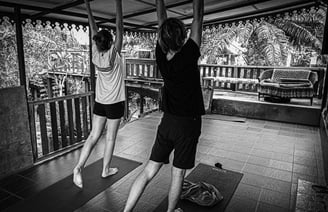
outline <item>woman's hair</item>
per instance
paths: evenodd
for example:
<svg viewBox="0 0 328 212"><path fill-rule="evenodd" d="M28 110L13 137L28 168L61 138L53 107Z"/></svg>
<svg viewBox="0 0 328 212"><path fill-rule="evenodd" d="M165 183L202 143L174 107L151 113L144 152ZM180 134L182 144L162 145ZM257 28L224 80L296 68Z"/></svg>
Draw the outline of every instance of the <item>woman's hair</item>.
<svg viewBox="0 0 328 212"><path fill-rule="evenodd" d="M93 40L94 40L99 51L106 51L110 49L113 39L112 34L107 30L100 30L97 34L93 36Z"/></svg>
<svg viewBox="0 0 328 212"><path fill-rule="evenodd" d="M158 34L158 38L159 44L163 52L166 53L170 50L175 51L179 51L183 45L187 36L186 30L183 22L178 19L174 18L167 18L162 24L159 29Z"/></svg>

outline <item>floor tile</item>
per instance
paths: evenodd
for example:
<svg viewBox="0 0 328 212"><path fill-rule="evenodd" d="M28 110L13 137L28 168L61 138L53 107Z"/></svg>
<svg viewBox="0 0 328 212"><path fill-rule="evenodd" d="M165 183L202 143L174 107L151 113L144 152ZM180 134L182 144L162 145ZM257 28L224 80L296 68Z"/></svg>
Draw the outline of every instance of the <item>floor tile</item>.
<svg viewBox="0 0 328 212"><path fill-rule="evenodd" d="M242 177L241 183L252 185L257 187L261 187L265 185L267 181L268 177L263 176L254 174L252 173L243 172L244 174L243 179Z"/></svg>
<svg viewBox="0 0 328 212"><path fill-rule="evenodd" d="M267 168L265 174L265 176L280 180L288 182L291 182L292 180L292 172L276 169L271 168Z"/></svg>
<svg viewBox="0 0 328 212"><path fill-rule="evenodd" d="M257 212L289 212L289 209L279 207L279 206L268 204L260 202L256 211Z"/></svg>
<svg viewBox="0 0 328 212"><path fill-rule="evenodd" d="M234 194L242 197L246 197L253 200L257 201L259 198L260 193L262 188L246 184L240 183L237 188Z"/></svg>
<svg viewBox="0 0 328 212"><path fill-rule="evenodd" d="M13 205L18 203L19 202L23 200L15 196L10 196L0 201L0 211L4 210L4 209L8 208Z"/></svg>
<svg viewBox="0 0 328 212"><path fill-rule="evenodd" d="M259 157L250 155L247 161L247 163L257 165L268 167L270 163L270 159L268 158Z"/></svg>
<svg viewBox="0 0 328 212"><path fill-rule="evenodd" d="M235 195L234 195L230 201L226 209L225 208L225 212L236 212L247 211L252 212L250 211L255 211L257 202L254 200L248 198L242 197Z"/></svg>
<svg viewBox="0 0 328 212"><path fill-rule="evenodd" d="M246 163L246 164L243 169L242 171L245 172L251 173L253 174L260 175L264 176L266 172L267 167L266 169L266 167L252 164Z"/></svg>
<svg viewBox="0 0 328 212"><path fill-rule="evenodd" d="M271 157L271 159L278 160L280 161L292 163L293 161L293 155L281 153L274 152Z"/></svg>
<svg viewBox="0 0 328 212"><path fill-rule="evenodd" d="M316 167L307 166L298 164L294 164L293 168L293 172L300 174L302 174L316 177L318 175Z"/></svg>
<svg viewBox="0 0 328 212"><path fill-rule="evenodd" d="M265 189L262 189L260 197L260 202L261 202L276 206L289 210L289 195L284 193L274 191Z"/></svg>
<svg viewBox="0 0 328 212"><path fill-rule="evenodd" d="M275 160L271 159L273 160L270 160L270 162L269 167L272 168L288 171L293 171L293 165L292 163L286 162Z"/></svg>
<svg viewBox="0 0 328 212"><path fill-rule="evenodd" d="M267 189L271 190L276 191L290 195L291 189L291 187L292 183L272 178L266 178L265 183L262 187L266 189Z"/></svg>

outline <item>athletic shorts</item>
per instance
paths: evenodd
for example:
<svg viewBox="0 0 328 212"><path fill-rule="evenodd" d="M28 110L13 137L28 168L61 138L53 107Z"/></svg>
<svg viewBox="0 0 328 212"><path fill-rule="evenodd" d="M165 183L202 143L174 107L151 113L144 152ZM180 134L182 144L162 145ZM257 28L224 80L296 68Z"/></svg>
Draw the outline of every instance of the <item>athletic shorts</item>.
<svg viewBox="0 0 328 212"><path fill-rule="evenodd" d="M106 117L109 119L120 119L124 114L124 101L120 102L112 104L103 104L96 102L95 102L94 106L93 113L100 116Z"/></svg>
<svg viewBox="0 0 328 212"><path fill-rule="evenodd" d="M178 168L185 169L190 169L194 167L195 163L195 158L198 141L199 137L201 133L201 117L182 117L164 113L164 114L158 127L155 142L153 146L152 151L150 156L150 160L161 163L169 163L169 159L170 153L174 150L173 166Z"/></svg>

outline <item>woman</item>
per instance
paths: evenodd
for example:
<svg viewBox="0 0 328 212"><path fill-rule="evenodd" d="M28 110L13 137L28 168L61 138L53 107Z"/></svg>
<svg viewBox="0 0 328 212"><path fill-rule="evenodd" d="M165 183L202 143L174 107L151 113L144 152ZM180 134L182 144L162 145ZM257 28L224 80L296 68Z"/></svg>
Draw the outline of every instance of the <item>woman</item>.
<svg viewBox="0 0 328 212"><path fill-rule="evenodd" d="M85 164L93 148L98 141L107 122L107 128L102 170L101 177L105 178L115 174L118 172L118 168L111 168L110 164L115 144L116 137L121 118L124 114L124 102L126 98L125 95L122 64L120 53L122 47L123 33L122 6L122 0L116 0L116 37L114 42L110 32L103 29L99 31L91 12L89 1L85 0L87 10L91 33L93 39L92 44L92 61L96 68L97 72L96 90L95 95L96 95L94 108L93 112L92 129L83 147L78 163L73 171L73 183L80 188L83 188L82 172Z"/></svg>

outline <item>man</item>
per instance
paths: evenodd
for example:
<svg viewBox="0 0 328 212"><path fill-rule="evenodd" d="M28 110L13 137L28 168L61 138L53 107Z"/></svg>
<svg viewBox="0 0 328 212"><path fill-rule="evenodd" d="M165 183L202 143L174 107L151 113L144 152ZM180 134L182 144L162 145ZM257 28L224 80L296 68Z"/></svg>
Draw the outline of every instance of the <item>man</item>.
<svg viewBox="0 0 328 212"><path fill-rule="evenodd" d="M175 18L168 18L163 0L156 0L157 14L159 23L158 40L156 48L156 61L164 80L162 108L164 113L160 124L158 127L157 134L150 158L144 169L138 176L132 186L124 211L128 212L132 211L143 192L146 186L150 181L158 172L164 163L168 163L170 154L174 149L174 157L171 178L171 183L168 198L168 212L179 211L183 211L175 208L179 199L186 170L194 167L197 144L201 131L201 116L205 113L200 81L200 74L198 68L198 60L200 53L199 49L201 42L204 4L203 0L193 0L193 19L190 36L188 39L184 24L179 20Z"/></svg>

